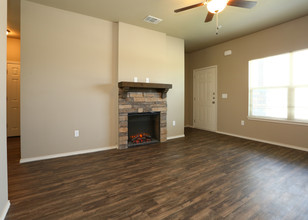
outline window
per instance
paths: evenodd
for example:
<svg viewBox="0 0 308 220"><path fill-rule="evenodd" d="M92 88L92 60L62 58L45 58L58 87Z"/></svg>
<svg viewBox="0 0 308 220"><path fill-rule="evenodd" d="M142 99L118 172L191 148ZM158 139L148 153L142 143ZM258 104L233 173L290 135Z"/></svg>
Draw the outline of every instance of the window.
<svg viewBox="0 0 308 220"><path fill-rule="evenodd" d="M265 119L274 119L298 122L303 122L308 123L308 49L299 51L249 61L249 117Z"/></svg>

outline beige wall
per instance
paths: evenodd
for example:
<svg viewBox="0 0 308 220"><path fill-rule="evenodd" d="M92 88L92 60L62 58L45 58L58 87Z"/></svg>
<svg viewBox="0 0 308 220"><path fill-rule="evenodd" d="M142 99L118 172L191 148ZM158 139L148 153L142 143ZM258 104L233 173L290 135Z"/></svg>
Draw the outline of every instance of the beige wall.
<svg viewBox="0 0 308 220"><path fill-rule="evenodd" d="M184 77L185 73L185 67L184 40L167 36L166 67L165 76L166 82L172 84L172 89L168 91L167 98L167 132L167 138L180 136L184 136L184 101L185 87L184 89L185 79ZM172 123L174 121L177 123L174 127Z"/></svg>
<svg viewBox="0 0 308 220"><path fill-rule="evenodd" d="M166 34L131 25L119 22L119 43L118 62L118 71L119 81L133 81L133 77L138 77L140 82L145 82L146 77L149 77L151 82L158 82L165 81L164 77L165 73L166 59Z"/></svg>
<svg viewBox="0 0 308 220"><path fill-rule="evenodd" d="M22 15L21 26L22 31L21 38L21 145L22 159L74 152L117 145L117 105L118 81L133 81L133 77L137 76L143 82L147 76L151 82L172 83L174 88L168 93L168 137L184 135L184 41L164 34L122 23L118 24L25 1L22 1L21 10ZM80 130L80 137L74 139L73 135L75 129ZM172 126L172 120L176 120L176 126Z"/></svg>
<svg viewBox="0 0 308 220"><path fill-rule="evenodd" d="M247 120L248 110L248 61L254 59L288 52L305 48L308 48L308 39L307 41L308 31L307 27L308 21L308 16L259 32L205 49L187 55L187 61L189 64L189 69L186 80L188 90L187 95L186 110L187 108L186 121L187 124L192 124L192 74L194 69L216 65L218 66L218 131L274 142L297 147L308 148L308 126L284 124L270 122ZM232 50L232 55L226 57L222 54L227 50ZM228 99L221 99L222 93L228 93ZM245 120L245 126L240 125L240 120Z"/></svg>
<svg viewBox="0 0 308 220"><path fill-rule="evenodd" d="M20 62L20 39L12 38L7 38L7 60L10 61Z"/></svg>
<svg viewBox="0 0 308 220"><path fill-rule="evenodd" d="M119 23L119 36L118 69L119 81L133 81L134 77L138 77L138 82L145 82L147 77L154 83L165 83L172 84L173 88L167 93L167 137L171 137L184 135L184 41L180 39L167 36L165 33L158 32L131 25L123 23ZM175 126L171 125L173 121L177 122Z"/></svg>
<svg viewBox="0 0 308 220"><path fill-rule="evenodd" d="M7 169L7 152L6 129L6 46L6 38L5 34L7 25L7 0L0 0L0 33L2 33L0 36L0 219L4 218L7 205L8 205L8 190Z"/></svg>
<svg viewBox="0 0 308 220"><path fill-rule="evenodd" d="M193 121L193 113L192 115L193 109L193 102L192 95L193 87L192 78L190 72L190 67L189 54L186 53L185 56L185 120L185 127L192 127Z"/></svg>
<svg viewBox="0 0 308 220"><path fill-rule="evenodd" d="M116 70L117 48L113 40L117 37L117 24L90 17L53 8L25 1L22 1L21 8L22 17L21 24L22 33L21 38L21 148L21 159L64 153L115 146L117 142L116 112L117 108L117 75ZM74 138L74 130L80 130L80 137Z"/></svg>

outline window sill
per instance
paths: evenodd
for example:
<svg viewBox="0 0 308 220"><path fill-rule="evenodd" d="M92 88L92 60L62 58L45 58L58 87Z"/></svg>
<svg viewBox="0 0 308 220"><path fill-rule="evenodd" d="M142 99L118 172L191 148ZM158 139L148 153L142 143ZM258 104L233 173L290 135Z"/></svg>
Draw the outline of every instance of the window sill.
<svg viewBox="0 0 308 220"><path fill-rule="evenodd" d="M271 118L259 117L248 116L247 118L248 120L259 121L270 122L284 124L297 125L304 126L308 126L308 121L293 121L281 119L275 119Z"/></svg>

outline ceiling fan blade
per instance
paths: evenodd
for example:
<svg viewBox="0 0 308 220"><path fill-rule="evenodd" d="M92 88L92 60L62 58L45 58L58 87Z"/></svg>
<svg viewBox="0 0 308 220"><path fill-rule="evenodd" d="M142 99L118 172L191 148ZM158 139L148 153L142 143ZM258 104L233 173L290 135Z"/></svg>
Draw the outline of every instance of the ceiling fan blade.
<svg viewBox="0 0 308 220"><path fill-rule="evenodd" d="M198 7L203 6L204 6L204 3L199 3L197 4L191 5L189 6L174 10L175 13L181 12L187 10Z"/></svg>
<svg viewBox="0 0 308 220"><path fill-rule="evenodd" d="M206 17L205 22L209 22L212 21L214 14L215 13L208 12L207 16Z"/></svg>
<svg viewBox="0 0 308 220"><path fill-rule="evenodd" d="M229 0L227 4L228 6L232 6L246 8L250 8L254 7L257 3L256 1L252 1L238 0Z"/></svg>

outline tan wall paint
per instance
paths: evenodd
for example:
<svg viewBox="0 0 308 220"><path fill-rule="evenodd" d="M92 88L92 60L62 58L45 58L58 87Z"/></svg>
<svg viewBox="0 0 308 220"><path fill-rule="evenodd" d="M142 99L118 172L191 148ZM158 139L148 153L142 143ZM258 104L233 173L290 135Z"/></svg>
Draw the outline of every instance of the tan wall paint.
<svg viewBox="0 0 308 220"><path fill-rule="evenodd" d="M187 109L186 120L187 124L192 124L192 105L190 100L192 100L192 74L194 69L215 65L218 65L218 131L274 142L300 147L308 149L308 126L294 125L260 121L247 120L248 110L248 60L279 54L301 49L308 48L308 43L307 39L308 33L307 25L308 21L308 16L283 24L240 38L189 54L187 58L190 67L186 79L187 96L186 109ZM227 50L232 50L232 55L226 57L222 54ZM228 93L228 99L221 99L222 93ZM245 126L240 126L240 120L245 120Z"/></svg>
<svg viewBox="0 0 308 220"><path fill-rule="evenodd" d="M168 137L184 135L184 41L180 39L169 37L164 34L122 23L118 24L29 2L23 1L21 7L22 17L21 24L22 30L21 43L21 145L22 159L72 152L83 150L112 146L117 144L117 83L124 80L133 81L133 76L138 76L140 80L145 80L145 75L150 78L151 82L172 83L174 88L168 93ZM80 129L80 138L74 138L73 134L75 129ZM176 120L176 126L172 127L172 120Z"/></svg>
<svg viewBox="0 0 308 220"><path fill-rule="evenodd" d="M192 94L193 88L192 75L190 73L190 62L189 58L190 58L189 54L186 53L185 56L185 126L188 127L192 127L193 125L193 113L192 115L193 109L193 103Z"/></svg>
<svg viewBox="0 0 308 220"><path fill-rule="evenodd" d="M7 38L7 59L8 61L12 61L19 62L20 60L20 39L12 38Z"/></svg>
<svg viewBox="0 0 308 220"><path fill-rule="evenodd" d="M0 37L0 219L5 213L5 209L8 203L8 189L7 168L7 142L6 137L7 139L6 132L6 58L7 40L5 34L1 34ZM7 0L0 0L0 33L5 33L7 25Z"/></svg>
<svg viewBox="0 0 308 220"><path fill-rule="evenodd" d="M151 82L159 82L164 81L166 61L166 34L131 25L125 23L119 22L119 34L118 71L119 81L133 81L134 77L138 77L139 82L145 82L146 77L149 77Z"/></svg>
<svg viewBox="0 0 308 220"><path fill-rule="evenodd" d="M167 36L166 34L123 23L119 23L119 38L118 67L119 81L133 81L134 77L138 77L138 82L145 82L146 78L150 78L150 82L157 83L168 83L173 85L173 88L167 93L167 136L170 137L184 135L184 41L180 39ZM172 120L176 121L176 126L172 126Z"/></svg>
<svg viewBox="0 0 308 220"><path fill-rule="evenodd" d="M117 25L110 22L25 1L21 1L21 8L22 17L21 24L22 33L21 38L21 150L22 159L104 147L115 146L117 142L117 74L116 69L117 47L113 39L117 39ZM80 137L74 138L74 129L80 130Z"/></svg>
<svg viewBox="0 0 308 220"><path fill-rule="evenodd" d="M185 87L184 88L185 81L185 74L184 41L180 39L167 36L167 40L166 63L166 77L165 75L166 82L172 84L173 88L168 92L167 97L167 138L169 137L184 136L184 111ZM177 125L173 126L173 121L175 121Z"/></svg>

